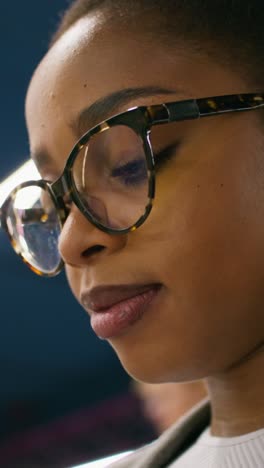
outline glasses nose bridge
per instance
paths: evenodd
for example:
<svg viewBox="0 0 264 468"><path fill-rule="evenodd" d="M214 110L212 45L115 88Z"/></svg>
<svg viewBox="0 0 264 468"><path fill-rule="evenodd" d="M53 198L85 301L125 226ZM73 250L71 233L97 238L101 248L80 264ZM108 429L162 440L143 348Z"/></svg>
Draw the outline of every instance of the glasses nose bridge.
<svg viewBox="0 0 264 468"><path fill-rule="evenodd" d="M50 183L50 188L52 191L52 192L56 199L62 199L66 196L69 196L71 193L71 189L70 185L67 180L65 173L63 173L56 181L51 184Z"/></svg>

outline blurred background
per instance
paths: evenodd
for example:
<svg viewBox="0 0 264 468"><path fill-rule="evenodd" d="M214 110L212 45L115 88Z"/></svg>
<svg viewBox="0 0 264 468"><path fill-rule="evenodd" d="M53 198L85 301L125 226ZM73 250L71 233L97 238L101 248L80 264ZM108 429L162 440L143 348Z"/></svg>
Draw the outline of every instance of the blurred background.
<svg viewBox="0 0 264 468"><path fill-rule="evenodd" d="M0 466L7 468L67 467L122 451L132 449L152 439L156 430L145 418L129 379L109 345L95 337L90 328L88 316L74 300L67 288L64 273L52 280L36 277L14 254L4 233L0 232L0 288L1 292L0 361L1 376L0 393ZM0 159L0 182L28 159L28 144L24 118L24 100L28 84L33 71L46 50L51 35L55 29L60 15L69 2L65 0L39 1L27 0L23 2L2 2L0 20L1 69L0 78L1 103L0 108L1 134Z"/></svg>

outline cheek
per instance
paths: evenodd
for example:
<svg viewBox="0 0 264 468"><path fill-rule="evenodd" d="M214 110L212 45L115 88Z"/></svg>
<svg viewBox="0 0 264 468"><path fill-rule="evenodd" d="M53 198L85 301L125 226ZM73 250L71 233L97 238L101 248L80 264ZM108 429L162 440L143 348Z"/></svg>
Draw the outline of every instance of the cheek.
<svg viewBox="0 0 264 468"><path fill-rule="evenodd" d="M80 293L81 289L81 279L82 277L80 269L65 264L65 270L68 283L72 292L74 296L77 300L79 302Z"/></svg>
<svg viewBox="0 0 264 468"><path fill-rule="evenodd" d="M166 293L162 306L155 311L151 324L147 319L142 325L142 336L132 336L130 343L113 342L125 366L137 376L147 376L151 381L157 375L173 379L200 378L227 368L256 346L263 339L264 277L264 193L260 186L260 180L252 152L247 159L247 152L241 147L236 157L226 152L225 159L229 160L228 171L221 161L222 154L218 155L213 163L203 162L188 172L187 166L178 177L174 171L159 177L157 188L157 196L151 216L139 236L145 245L145 263L158 273L160 281L165 285ZM144 356L152 356L156 366L151 367L148 358L142 358L139 344L144 342Z"/></svg>
<svg viewBox="0 0 264 468"><path fill-rule="evenodd" d="M263 280L264 268L264 247L263 243L264 229L264 195L263 190L257 190L259 176L256 170L253 154L251 163L246 163L247 155L241 150L236 157L230 154L225 155L223 163L219 162L221 155L212 163L201 163L196 170L179 178L174 185L169 184L167 189L159 191L165 195L160 197L160 203L157 207L157 215L159 226L161 222L159 212L160 204L164 205L168 211L166 218L166 231L163 235L167 240L165 247L173 260L172 266L184 279L191 287L196 285L197 292L211 290L213 295L217 296L217 292L229 297L231 292L236 290L238 295L242 296L245 289L249 294L249 288L259 287ZM229 164L224 168L229 155Z"/></svg>
<svg viewBox="0 0 264 468"><path fill-rule="evenodd" d="M214 285L214 280L235 284L250 281L250 272L254 274L253 281L262 280L264 271L264 248L263 244L264 228L264 170L261 152L251 144L255 135L246 135L245 140L241 142L241 137L228 133L219 136L218 144L213 145L208 137L208 146L195 144L195 159L187 152L186 157L172 165L170 169L157 177L157 195L149 225L149 231L162 252L163 266L166 272L171 268L171 274L186 271L186 282L189 276L192 285L194 279ZM238 141L238 144L232 146L232 141Z"/></svg>

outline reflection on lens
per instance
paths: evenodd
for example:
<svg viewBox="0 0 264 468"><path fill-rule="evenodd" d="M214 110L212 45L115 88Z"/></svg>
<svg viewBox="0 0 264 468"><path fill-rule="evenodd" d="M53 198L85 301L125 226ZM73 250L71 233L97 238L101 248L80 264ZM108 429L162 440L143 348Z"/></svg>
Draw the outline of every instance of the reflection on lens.
<svg viewBox="0 0 264 468"><path fill-rule="evenodd" d="M130 128L122 125L117 125L91 137L87 144L83 147L75 161L73 169L73 176L75 187L84 206L95 219L105 227L119 229L126 229L134 225L145 212L148 201L148 193L149 177L144 148L142 138Z"/></svg>
<svg viewBox="0 0 264 468"><path fill-rule="evenodd" d="M32 186L22 188L15 192L9 205L7 213L7 224L9 232L15 244L17 250L30 265L35 269L45 274L50 274L56 271L61 261L58 249L58 240L61 229L60 223L55 206L47 190L42 189L41 187L32 185Z"/></svg>

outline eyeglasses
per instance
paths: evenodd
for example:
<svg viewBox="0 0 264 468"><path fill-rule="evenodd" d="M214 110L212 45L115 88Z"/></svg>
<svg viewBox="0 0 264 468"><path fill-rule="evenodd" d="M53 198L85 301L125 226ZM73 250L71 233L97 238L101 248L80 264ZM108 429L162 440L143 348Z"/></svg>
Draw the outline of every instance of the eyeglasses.
<svg viewBox="0 0 264 468"><path fill-rule="evenodd" d="M123 234L134 231L145 222L151 211L155 192L155 170L159 162L152 148L150 136L152 126L227 113L258 109L264 106L264 94L239 94L165 103L158 105L135 107L106 120L85 133L75 145L68 158L62 175L53 183L43 180L25 182L14 189L5 201L0 212L1 225L8 235L15 251L35 273L44 276L55 276L64 266L58 250L58 239L70 210L69 202L75 204L88 221L99 229L109 234Z"/></svg>

